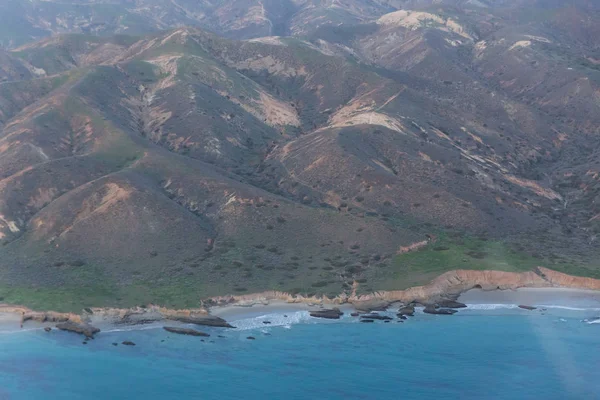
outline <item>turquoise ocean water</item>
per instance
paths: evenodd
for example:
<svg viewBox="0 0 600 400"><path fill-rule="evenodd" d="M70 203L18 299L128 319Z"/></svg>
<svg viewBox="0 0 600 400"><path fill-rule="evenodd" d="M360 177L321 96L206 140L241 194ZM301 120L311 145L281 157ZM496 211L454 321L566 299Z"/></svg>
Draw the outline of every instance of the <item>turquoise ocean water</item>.
<svg viewBox="0 0 600 400"><path fill-rule="evenodd" d="M419 314L405 322L362 324L350 316L334 322L312 320L304 311L290 313L285 319L282 314L250 317L236 322L237 330L203 329L212 335L203 342L199 338L172 335L156 327L134 330L104 331L86 345L82 345L82 338L70 333L35 331L0 334L0 399L357 399L600 399L600 324L588 324L582 319L599 316L599 310L548 309L545 314L502 307L487 310L466 309L453 316L434 316ZM135 341L136 347L111 345L125 340ZM264 320L272 321L272 325L263 325Z"/></svg>

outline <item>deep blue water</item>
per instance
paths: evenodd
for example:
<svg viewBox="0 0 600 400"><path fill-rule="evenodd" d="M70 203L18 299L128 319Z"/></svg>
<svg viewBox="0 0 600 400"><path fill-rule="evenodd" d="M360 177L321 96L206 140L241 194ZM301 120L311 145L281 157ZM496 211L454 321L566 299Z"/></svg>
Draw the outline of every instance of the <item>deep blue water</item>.
<svg viewBox="0 0 600 400"><path fill-rule="evenodd" d="M600 324L587 324L580 320L598 313L551 310L546 315L516 310L465 310L453 316L418 315L404 323L361 324L350 318L330 323L310 323L302 312L290 315L288 320L282 320L282 315L266 318L288 326L265 326L260 318L240 321L238 330L207 329L213 335L204 342L199 338L173 335L159 329L101 333L85 346L80 337L69 333L36 331L0 334L0 399L371 399L600 399ZM135 341L136 347L110 344L124 340ZM245 339L252 334L257 340Z"/></svg>

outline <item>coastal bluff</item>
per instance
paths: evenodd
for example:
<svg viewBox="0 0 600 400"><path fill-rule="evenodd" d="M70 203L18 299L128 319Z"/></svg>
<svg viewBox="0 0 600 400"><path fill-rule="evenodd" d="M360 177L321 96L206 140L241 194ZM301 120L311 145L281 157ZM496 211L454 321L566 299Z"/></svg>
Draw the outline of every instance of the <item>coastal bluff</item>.
<svg viewBox="0 0 600 400"><path fill-rule="evenodd" d="M171 321L216 327L233 328L226 321L210 314L210 307L232 305L249 307L261 304L265 305L275 301L293 304L326 305L348 304L359 310L372 311L384 308L393 303L433 305L443 300L456 300L461 293L477 288L485 291L502 290L513 290L521 288L568 288L573 289L600 290L600 279L573 276L548 269L544 267L536 267L533 271L521 272L458 270L446 272L425 285L394 291L379 291L368 294L357 295L358 284L356 282L351 294L343 293L333 298L325 297L295 295L279 291L269 291L253 294L220 296L207 299L202 302L202 307L197 309L175 310L153 305L128 309L106 308L87 308L80 315L72 313L61 313L50 311L34 311L22 306L0 304L0 313L20 315L21 326L28 321L43 323L61 323L70 322L81 324L99 321L110 323L131 324L142 324L152 322Z"/></svg>
<svg viewBox="0 0 600 400"><path fill-rule="evenodd" d="M548 269L544 267L537 267L533 270L524 272L511 272L488 270L481 271L471 270L457 270L449 271L439 276L426 285L395 291L378 291L368 294L356 295L358 284L354 284L354 289L350 295L342 294L333 298L313 296L309 297L276 291L269 291L255 294L223 296L212 298L206 301L210 305L221 305L234 304L240 306L251 306L255 304L267 304L271 301L281 301L289 303L324 304L350 304L358 309L367 310L374 310L388 304L399 302L406 304L414 303L427 304L432 304L444 299L456 299L461 294L469 290L477 288L487 291L498 290L513 290L521 288L562 288L600 290L600 279L573 276Z"/></svg>

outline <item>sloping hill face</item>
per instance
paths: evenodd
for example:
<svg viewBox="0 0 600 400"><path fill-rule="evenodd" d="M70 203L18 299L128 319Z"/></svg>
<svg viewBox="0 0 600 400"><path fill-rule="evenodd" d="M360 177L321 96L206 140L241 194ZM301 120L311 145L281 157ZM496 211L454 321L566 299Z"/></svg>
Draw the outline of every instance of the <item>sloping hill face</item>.
<svg viewBox="0 0 600 400"><path fill-rule="evenodd" d="M26 2L15 0L6 0L0 7L0 47L13 48L36 39L62 33L79 33L106 36L117 34L138 35L181 26L198 26L230 38L245 39L307 33L320 26L364 22L395 9L379 0L209 0L202 1L188 0L119 0L96 0L92 1L74 0L61 1L51 0L34 0Z"/></svg>
<svg viewBox="0 0 600 400"><path fill-rule="evenodd" d="M260 180L265 157L277 147L295 139L321 109L314 110L290 98L291 92L317 99L316 84L305 83L323 67L353 69L342 60L323 60L320 52L292 43L288 47L229 42L199 31L184 29L141 39L102 65L64 66L62 74L21 82L23 102L15 102L0 135L0 222L2 278L15 297L23 287L62 288L71 293L110 293L102 299L118 306L155 300L175 305L196 304L198 299L208 295L274 288L307 292L339 293L367 268L386 263L400 246L423 240L426 230L401 228L372 214L340 212L312 189L299 202L293 194L254 183ZM242 73L262 75L266 68L282 68L281 89L261 84ZM271 52L272 65L253 58L258 51ZM326 94L321 107L338 108L334 95ZM332 88L342 88L351 78L343 75L330 83ZM48 92L41 95L37 82L48 84ZM305 53L306 61L295 55L294 46ZM296 83L291 70L304 70ZM55 51L47 44L43 52Z"/></svg>
<svg viewBox="0 0 600 400"><path fill-rule="evenodd" d="M305 293L340 294L359 280L361 291L399 288L422 283L450 267L518 270L541 264L572 273L597 275L594 262L597 224L599 81L593 23L575 24L574 19L597 16L585 1L564 11L563 6L522 2L336 1L261 2L261 9L249 7L252 2L154 2L143 0L128 3L127 12L156 21L152 28L209 20L214 31L251 40L232 40L191 27L140 36L57 35L0 54L0 275L0 296L11 302L36 300L60 308L100 305L129 306L153 301L170 306L192 306L205 296L275 289ZM95 1L80 6L114 12L119 8ZM542 22L518 10L543 10L549 17ZM59 7L54 2L31 3L28 9ZM104 33L114 31L106 24L93 26ZM294 34L300 37L276 37L272 34Z"/></svg>

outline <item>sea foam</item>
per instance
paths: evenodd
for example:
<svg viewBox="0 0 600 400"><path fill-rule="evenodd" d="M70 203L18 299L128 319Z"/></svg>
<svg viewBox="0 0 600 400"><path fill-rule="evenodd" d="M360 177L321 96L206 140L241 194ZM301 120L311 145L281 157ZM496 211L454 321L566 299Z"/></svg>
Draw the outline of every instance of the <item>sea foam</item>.
<svg viewBox="0 0 600 400"><path fill-rule="evenodd" d="M278 313L266 314L250 318L244 318L230 321L230 323L236 327L236 329L241 331L250 330L261 328L281 326L282 327L289 328L293 325L303 323L309 323L313 320L308 311L294 311L296 312L284 313ZM271 322L266 324L265 322Z"/></svg>

